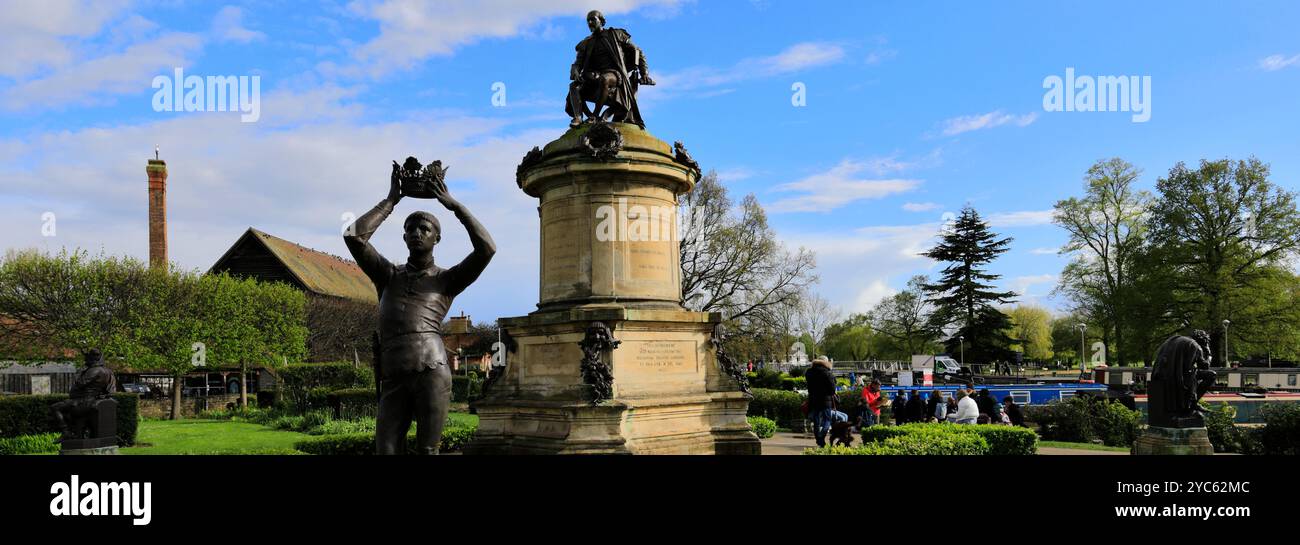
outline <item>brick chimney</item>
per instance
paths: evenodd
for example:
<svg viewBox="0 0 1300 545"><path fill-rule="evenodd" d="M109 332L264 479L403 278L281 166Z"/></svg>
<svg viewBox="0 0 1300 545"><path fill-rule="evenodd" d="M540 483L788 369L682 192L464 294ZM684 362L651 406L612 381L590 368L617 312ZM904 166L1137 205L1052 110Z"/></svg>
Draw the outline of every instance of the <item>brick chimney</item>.
<svg viewBox="0 0 1300 545"><path fill-rule="evenodd" d="M166 190L167 169L165 161L157 158L149 161L146 170L148 177L148 217L149 239L149 261L150 267L167 267L169 263L167 253Z"/></svg>

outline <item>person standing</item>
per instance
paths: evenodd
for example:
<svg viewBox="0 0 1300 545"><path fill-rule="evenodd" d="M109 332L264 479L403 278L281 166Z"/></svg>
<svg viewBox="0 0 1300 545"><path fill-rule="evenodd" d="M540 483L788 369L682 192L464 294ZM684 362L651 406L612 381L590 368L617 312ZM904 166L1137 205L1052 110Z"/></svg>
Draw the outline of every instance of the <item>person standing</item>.
<svg viewBox="0 0 1300 545"><path fill-rule="evenodd" d="M990 422L1000 422L1000 415L996 407L997 403L992 397L987 389L981 389L975 399L979 413L989 417Z"/></svg>
<svg viewBox="0 0 1300 545"><path fill-rule="evenodd" d="M923 422L925 418L925 403L922 399L917 390L911 390L909 393L909 398L906 405L907 422L912 423Z"/></svg>
<svg viewBox="0 0 1300 545"><path fill-rule="evenodd" d="M896 425L901 425L905 423L906 415L906 401L904 392L901 390L897 390L891 404L891 411Z"/></svg>
<svg viewBox="0 0 1300 545"><path fill-rule="evenodd" d="M808 415L813 423L815 440L819 448L825 446L825 438L835 420L836 386L829 359L822 356L814 360L805 375L806 385L808 392Z"/></svg>

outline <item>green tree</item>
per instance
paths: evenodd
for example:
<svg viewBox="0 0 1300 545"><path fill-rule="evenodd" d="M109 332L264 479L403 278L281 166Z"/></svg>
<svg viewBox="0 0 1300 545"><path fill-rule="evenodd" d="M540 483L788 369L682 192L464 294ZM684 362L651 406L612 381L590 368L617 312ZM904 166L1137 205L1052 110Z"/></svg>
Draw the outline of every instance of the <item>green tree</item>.
<svg viewBox="0 0 1300 545"><path fill-rule="evenodd" d="M827 356L838 361L862 361L868 359L872 345L871 340L873 332L869 322L869 317L864 314L854 314L845 320L831 325L826 328L823 342L823 348Z"/></svg>
<svg viewBox="0 0 1300 545"><path fill-rule="evenodd" d="M1124 338L1133 303L1134 263L1144 243L1145 217L1152 198L1147 192L1135 190L1133 184L1141 173L1134 166L1118 158L1098 162L1090 167L1085 178L1085 193L1083 197L1058 201L1054 208L1054 223L1067 231L1069 239L1061 251L1074 257L1061 274L1058 291L1067 295L1076 306L1094 309L1103 327L1102 336L1108 340L1112 331L1117 349L1112 355L1119 365L1124 365L1126 353Z"/></svg>
<svg viewBox="0 0 1300 545"><path fill-rule="evenodd" d="M937 332L930 322L933 308L924 291L929 279L925 276L919 275L909 279L906 289L881 301L872 312L873 324L876 331L887 337L906 352L903 359L909 359L912 354L920 354L921 348L937 337Z"/></svg>
<svg viewBox="0 0 1300 545"><path fill-rule="evenodd" d="M923 288L935 308L931 322L934 329L944 329L955 326L957 330L943 343L950 354L959 352L959 342L964 339L967 358L983 363L1010 359L1009 347L1012 341L1005 333L1011 326L1009 318L995 306L1013 302L1014 292L997 292L990 283L1001 277L987 272L984 268L1008 249L1011 238L998 238L972 207L966 206L951 227L946 228L938 245L921 255L947 264L935 284L926 284Z"/></svg>
<svg viewBox="0 0 1300 545"><path fill-rule="evenodd" d="M1011 308L1007 313L1013 326L1009 335L1016 340L1011 349L1022 353L1027 361L1049 361L1053 356L1052 316L1047 310L1041 307L1021 304Z"/></svg>
<svg viewBox="0 0 1300 545"><path fill-rule="evenodd" d="M1253 157L1243 161L1202 161L1196 170L1179 163L1157 182L1157 198L1152 208L1149 228L1153 251L1166 264L1172 296L1163 314L1186 328L1200 328L1210 332L1216 358L1221 360L1224 343L1222 320L1231 320L1232 343L1246 343L1270 336L1266 331L1282 325L1294 330L1300 323L1294 313L1274 313L1267 304L1257 304L1273 297L1269 290L1288 274L1287 263L1300 247L1300 218L1293 193L1279 188L1269 181L1269 167Z"/></svg>

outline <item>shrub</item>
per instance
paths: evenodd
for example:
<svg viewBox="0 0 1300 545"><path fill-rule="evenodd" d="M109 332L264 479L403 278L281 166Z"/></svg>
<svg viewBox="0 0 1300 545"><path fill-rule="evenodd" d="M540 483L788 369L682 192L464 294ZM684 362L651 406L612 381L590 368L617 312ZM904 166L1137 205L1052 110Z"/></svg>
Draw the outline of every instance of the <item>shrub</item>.
<svg viewBox="0 0 1300 545"><path fill-rule="evenodd" d="M761 368L756 372L747 374L752 388L773 389L780 389L781 385L782 373L777 371L765 368Z"/></svg>
<svg viewBox="0 0 1300 545"><path fill-rule="evenodd" d="M781 377L780 381L781 383L781 389L790 391L807 388L807 381L806 377L801 376L799 377Z"/></svg>
<svg viewBox="0 0 1300 545"><path fill-rule="evenodd" d="M1030 429L1001 425L961 425L946 423L939 424L931 423L914 423L900 426L873 426L863 429L862 434L864 443L885 442L891 439L916 435L931 437L956 434L978 435L984 439L988 447L987 454L994 455L1031 455L1036 453L1038 436Z"/></svg>
<svg viewBox="0 0 1300 545"><path fill-rule="evenodd" d="M49 407L54 403L68 399L66 393L52 395L21 395L0 397L0 437L14 437L58 432L55 422L49 417ZM117 434L119 447L127 447L135 444L138 428L138 395L131 393L117 393L112 396L117 402Z"/></svg>
<svg viewBox="0 0 1300 545"><path fill-rule="evenodd" d="M335 419L341 419L350 420L367 417L372 418L376 416L378 404L375 389L368 389L356 388L333 391L328 396L328 403Z"/></svg>
<svg viewBox="0 0 1300 545"><path fill-rule="evenodd" d="M773 420L759 416L752 416L747 418L752 430L758 438L763 439L772 437L775 433L776 429L776 424Z"/></svg>
<svg viewBox="0 0 1300 545"><path fill-rule="evenodd" d="M332 420L323 424L308 429L305 433L312 435L341 435L359 433L374 433L376 425L375 419L369 418L370 419L350 420Z"/></svg>
<svg viewBox="0 0 1300 545"><path fill-rule="evenodd" d="M858 447L827 447L819 449L807 449L804 454L825 455L979 455L988 454L990 450L988 442L978 433L949 432L941 430L941 426L937 425L928 431L915 431L892 436L880 442L868 442Z"/></svg>
<svg viewBox="0 0 1300 545"><path fill-rule="evenodd" d="M452 376L452 401L459 402L466 402L481 395L482 381L478 379L476 373L469 376Z"/></svg>
<svg viewBox="0 0 1300 545"><path fill-rule="evenodd" d="M373 370L368 367L354 367L352 363L308 363L287 365L279 371L280 392L291 406L300 412L328 408L328 396L330 392L344 389L359 388L373 388L375 384Z"/></svg>
<svg viewBox="0 0 1300 545"><path fill-rule="evenodd" d="M753 388L752 392L753 398L750 402L747 414L751 416L761 416L773 420L781 427L801 429L805 418L802 413L801 408L804 398L796 392L762 388Z"/></svg>
<svg viewBox="0 0 1300 545"><path fill-rule="evenodd" d="M0 455L9 455L51 453L59 451L59 445L54 442L59 437L59 433L43 433L45 434L28 435L0 438Z"/></svg>
<svg viewBox="0 0 1300 545"><path fill-rule="evenodd" d="M1131 446L1138 433L1139 412L1128 409L1116 401L1103 399L1095 399L1091 396L1077 396L1064 401L1056 401L1044 406L1032 406L1025 412L1027 420L1038 423L1043 439L1072 442L1092 442L1097 439L1109 446Z"/></svg>
<svg viewBox="0 0 1300 545"><path fill-rule="evenodd" d="M1245 447L1244 443L1246 439L1244 430L1239 430L1234 423L1237 412L1236 408L1225 402L1215 407L1205 403L1200 404L1207 410L1204 418L1209 438L1216 452L1244 453Z"/></svg>
<svg viewBox="0 0 1300 545"><path fill-rule="evenodd" d="M808 369L808 366L792 366L787 374L791 377L804 377Z"/></svg>
<svg viewBox="0 0 1300 545"><path fill-rule="evenodd" d="M1265 424L1258 436L1261 453L1272 455L1293 455L1300 454L1300 406L1293 404L1268 404L1261 411Z"/></svg>
<svg viewBox="0 0 1300 545"><path fill-rule="evenodd" d="M295 443L295 449L309 454L322 455L373 455L375 448L375 437L373 432L338 435L328 435L306 439ZM443 429L440 447L441 452L457 451L473 437L477 427L465 426L447 426ZM407 436L407 454L414 454L416 434L413 429Z"/></svg>

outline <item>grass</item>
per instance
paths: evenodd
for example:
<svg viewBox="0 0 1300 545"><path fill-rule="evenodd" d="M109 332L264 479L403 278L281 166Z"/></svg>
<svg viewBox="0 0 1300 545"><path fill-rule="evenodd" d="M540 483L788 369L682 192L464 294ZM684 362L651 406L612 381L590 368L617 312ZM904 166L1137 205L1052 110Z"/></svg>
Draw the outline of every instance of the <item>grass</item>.
<svg viewBox="0 0 1300 545"><path fill-rule="evenodd" d="M300 433L276 430L254 423L213 420L181 420L177 421L144 421L140 423L136 446L120 449L122 455L230 454L299 454L293 447L294 443L309 436Z"/></svg>
<svg viewBox="0 0 1300 545"><path fill-rule="evenodd" d="M293 443L312 436L298 432L278 430L255 423L229 420L145 420L140 422L136 446L119 450L123 455L175 455L198 454L208 455L231 454L302 454L294 449ZM454 424L478 426L478 416L466 413L452 412L448 416Z"/></svg>
<svg viewBox="0 0 1300 545"><path fill-rule="evenodd" d="M1040 441L1038 443L1038 448L1053 448L1100 451L1121 452L1130 452L1129 447L1117 447L1088 443L1083 443L1056 441Z"/></svg>

